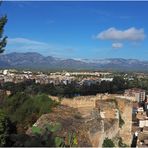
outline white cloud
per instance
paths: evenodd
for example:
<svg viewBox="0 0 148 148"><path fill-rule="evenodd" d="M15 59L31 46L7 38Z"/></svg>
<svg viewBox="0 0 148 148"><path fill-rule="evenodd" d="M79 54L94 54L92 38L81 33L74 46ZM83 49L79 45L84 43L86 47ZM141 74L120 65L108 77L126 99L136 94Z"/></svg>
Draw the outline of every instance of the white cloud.
<svg viewBox="0 0 148 148"><path fill-rule="evenodd" d="M47 45L47 43L36 41L24 38L8 38L8 43L11 44L21 44L34 45Z"/></svg>
<svg viewBox="0 0 148 148"><path fill-rule="evenodd" d="M142 29L137 29L133 27L130 28L126 30L119 30L113 27L111 28L110 28L106 30L99 33L96 37L97 39L106 40L121 41L121 40L128 41L140 41L144 39L145 37L144 29L140 28Z"/></svg>
<svg viewBox="0 0 148 148"><path fill-rule="evenodd" d="M117 48L115 49L119 48L122 48L123 46L123 44L121 43L113 43L112 46L112 48Z"/></svg>
<svg viewBox="0 0 148 148"><path fill-rule="evenodd" d="M7 53L14 52L37 52L42 54L46 56L47 55L51 55L56 56L56 55L60 57L60 55L69 55L73 54L74 51L76 47L73 47L68 45L64 45L48 43L39 41L33 40L26 38L16 37L18 38L8 38L7 51L6 49Z"/></svg>
<svg viewBox="0 0 148 148"><path fill-rule="evenodd" d="M50 44L43 42L33 40L25 38L8 38L8 41L7 48L9 52L31 52L29 51L34 52L51 52L51 50L52 46Z"/></svg>

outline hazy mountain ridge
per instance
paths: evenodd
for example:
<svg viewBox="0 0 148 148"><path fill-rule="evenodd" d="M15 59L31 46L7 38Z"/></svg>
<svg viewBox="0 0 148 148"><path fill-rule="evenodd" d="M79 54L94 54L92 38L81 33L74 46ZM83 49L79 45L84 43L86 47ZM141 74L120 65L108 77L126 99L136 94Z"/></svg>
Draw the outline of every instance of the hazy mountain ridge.
<svg viewBox="0 0 148 148"><path fill-rule="evenodd" d="M77 69L75 70L82 69L86 69L90 70L92 69L96 70L100 69L109 70L133 70L148 71L148 61L142 61L135 59L130 59L116 58L100 59L96 59L92 60L86 59L79 60L73 59L62 59L50 56L48 56L46 57L38 53L33 52L21 53L15 53L4 54L0 55L0 68L29 68L42 69L40 68L47 69Z"/></svg>

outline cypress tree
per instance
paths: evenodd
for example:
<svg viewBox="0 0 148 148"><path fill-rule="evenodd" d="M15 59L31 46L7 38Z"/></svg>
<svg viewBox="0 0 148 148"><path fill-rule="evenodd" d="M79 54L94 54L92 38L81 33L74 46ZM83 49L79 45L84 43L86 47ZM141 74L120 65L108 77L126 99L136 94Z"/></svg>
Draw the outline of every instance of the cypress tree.
<svg viewBox="0 0 148 148"><path fill-rule="evenodd" d="M0 53L4 52L6 44L7 44L7 37L3 35L4 31L4 27L7 22L7 17L5 14L4 16L0 16ZM1 6L1 2L0 0L0 4Z"/></svg>

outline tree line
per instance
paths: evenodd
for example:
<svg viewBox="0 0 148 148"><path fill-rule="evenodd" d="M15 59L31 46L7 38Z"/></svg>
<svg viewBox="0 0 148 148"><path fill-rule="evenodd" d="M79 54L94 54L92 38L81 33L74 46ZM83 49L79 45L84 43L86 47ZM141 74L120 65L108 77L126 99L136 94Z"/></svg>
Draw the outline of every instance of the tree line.
<svg viewBox="0 0 148 148"><path fill-rule="evenodd" d="M12 95L17 93L20 92L24 92L24 93L33 95L43 93L50 95L62 97L73 97L79 95L95 95L98 93L124 93L124 90L127 89L137 87L137 88L141 88L147 90L148 90L148 79L139 80L135 78L134 80L127 80L120 76L115 76L111 82L107 81L103 81L90 84L89 85L85 84L80 85L75 81L67 85L63 84L54 85L53 83L49 84L43 84L35 83L35 81L33 80L27 80L23 82L19 83L7 82L3 84L0 85L0 89L5 90L10 90L12 93Z"/></svg>

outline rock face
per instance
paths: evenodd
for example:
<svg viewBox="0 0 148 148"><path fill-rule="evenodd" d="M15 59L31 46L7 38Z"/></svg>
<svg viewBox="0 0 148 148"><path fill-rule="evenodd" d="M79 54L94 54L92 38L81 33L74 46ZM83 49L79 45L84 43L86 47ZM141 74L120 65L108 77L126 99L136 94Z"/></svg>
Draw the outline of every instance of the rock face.
<svg viewBox="0 0 148 148"><path fill-rule="evenodd" d="M103 101L102 97L98 97L98 94L97 96L77 97L73 99L66 99L68 100L63 99L61 102L62 105L60 105L53 110L50 114L43 115L37 120L36 125L40 127L42 127L46 124L52 122L60 122L62 125L62 129L58 134L62 137L66 137L70 131L75 132L77 136L78 140L78 146L89 147L87 146L99 147L97 146L102 147L103 142L105 138L114 139L112 138L118 137L122 137L123 142L130 146L131 142L131 129L132 121L131 123L132 117L132 105L130 101L122 98L118 98L106 97ZM120 127L120 122L119 113L124 122L124 123L121 129ZM31 134L31 130L27 130L27 134ZM111 98L113 99L108 99Z"/></svg>

